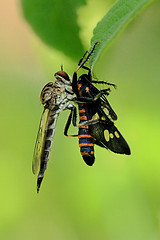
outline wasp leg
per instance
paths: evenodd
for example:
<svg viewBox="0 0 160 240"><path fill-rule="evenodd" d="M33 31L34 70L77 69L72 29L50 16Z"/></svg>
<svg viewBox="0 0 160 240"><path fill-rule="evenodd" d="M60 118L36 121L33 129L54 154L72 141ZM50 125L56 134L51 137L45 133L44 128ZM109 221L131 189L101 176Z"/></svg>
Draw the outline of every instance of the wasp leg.
<svg viewBox="0 0 160 240"><path fill-rule="evenodd" d="M88 60L91 55L95 49L96 45L100 44L98 43L100 42L96 42L91 50L88 54L86 58L83 60L83 59L86 54L85 52L85 54L82 58L79 63L80 63L78 67L75 72L77 73L78 70L83 67L84 69L84 65Z"/></svg>
<svg viewBox="0 0 160 240"><path fill-rule="evenodd" d="M93 80L92 82L91 70L89 69L87 70L89 70L88 74L89 78L88 78L84 76L86 81L87 83L88 81L88 83L91 87L97 91L102 93L102 96L104 94L109 95L108 91L109 92L112 90L109 88L101 90L99 90L91 83L100 83L100 84L104 83L108 85L114 86L115 90L116 89L116 85L114 84L108 83L104 81L97 81ZM86 67L85 67L86 69L88 68ZM78 87L77 88L78 90Z"/></svg>
<svg viewBox="0 0 160 240"><path fill-rule="evenodd" d="M92 78L91 69L89 67L83 66L82 67L82 68L88 71L88 77L90 81L91 82L92 82ZM88 80L88 79L87 78L87 80Z"/></svg>
<svg viewBox="0 0 160 240"><path fill-rule="evenodd" d="M85 103L89 104L94 102L98 100L99 98L103 96L103 94L108 94L106 95L110 94L106 91L110 91L110 89L103 89L105 90L100 90L98 94L93 97L95 98L83 97L78 97L73 99L74 102L79 103Z"/></svg>
<svg viewBox="0 0 160 240"><path fill-rule="evenodd" d="M76 137L79 135L68 135L68 131L71 124L71 120L73 125L73 126L77 126L76 123L77 118L77 114L76 107L72 107L71 110L71 111L68 118L67 122L65 126L64 133L65 136L70 137Z"/></svg>
<svg viewBox="0 0 160 240"><path fill-rule="evenodd" d="M79 66L85 57L88 52L87 50L79 61L78 63L78 67Z"/></svg>
<svg viewBox="0 0 160 240"><path fill-rule="evenodd" d="M86 63L93 52L97 44L98 44L100 43L96 42L90 52L86 51L82 58L80 60L78 64L78 68L76 70L73 75L72 84L72 89L74 93L78 96L79 96L78 86L77 81L77 73L80 68L83 68L89 71L88 76L90 76L90 80L91 78L91 70L83 65ZM86 59L85 57L87 53L89 54L87 55Z"/></svg>
<svg viewBox="0 0 160 240"><path fill-rule="evenodd" d="M116 90L117 88L117 86L115 84L109 83L105 81L102 81L92 80L92 83L101 84L105 84L111 86L113 86Z"/></svg>

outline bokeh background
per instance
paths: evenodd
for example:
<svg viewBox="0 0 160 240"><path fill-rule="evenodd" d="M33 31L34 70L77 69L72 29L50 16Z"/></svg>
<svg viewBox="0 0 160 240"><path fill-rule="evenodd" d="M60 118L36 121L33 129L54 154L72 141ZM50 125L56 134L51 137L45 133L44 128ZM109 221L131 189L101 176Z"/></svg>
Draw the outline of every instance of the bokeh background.
<svg viewBox="0 0 160 240"><path fill-rule="evenodd" d="M113 89L109 99L113 108L119 116L116 125L128 142L132 152L132 156L123 156L115 154L99 147L95 147L96 161L93 167L88 167L83 161L79 152L78 139L64 138L63 129L69 112L63 112L59 117L50 160L39 195L36 191L36 178L31 171L31 165L35 141L43 108L40 103L39 97L42 87L48 82L54 80L53 74L60 69L60 65L64 64L65 71L72 74L77 65L75 61L66 56L62 52L47 46L38 38L24 19L19 1L9 0L1 0L0 17L0 147L0 239L6 240L31 239L39 240L43 239L70 240L98 240L156 240L160 239L160 158L159 154L160 146L160 98L159 94L160 84L160 4L158 0L148 7L130 23L126 29L116 39L112 45L96 64L93 75L99 79L115 83L118 87L117 91ZM85 49L89 47L92 31L96 23L105 13L108 7L105 1L94 1L88 0L86 5L80 8L77 14L80 27L80 36ZM75 133L76 129L71 129Z"/></svg>

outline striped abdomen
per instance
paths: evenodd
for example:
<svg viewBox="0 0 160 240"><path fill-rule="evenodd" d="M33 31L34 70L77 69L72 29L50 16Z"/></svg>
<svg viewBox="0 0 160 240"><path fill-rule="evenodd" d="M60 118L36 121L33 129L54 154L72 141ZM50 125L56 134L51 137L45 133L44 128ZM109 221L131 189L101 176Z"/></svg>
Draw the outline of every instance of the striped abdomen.
<svg viewBox="0 0 160 240"><path fill-rule="evenodd" d="M38 175L37 184L37 192L39 192L39 189L44 176L44 173L47 167L47 164L49 159L52 146L53 140L54 135L55 131L56 124L58 117L59 114L58 114L53 111L49 111L48 116L48 120L46 128L46 130L45 134L43 147L41 155L41 159L40 170Z"/></svg>
<svg viewBox="0 0 160 240"><path fill-rule="evenodd" d="M89 133L89 127L87 126L80 126L79 129L78 135L79 141L79 145L81 154L83 158L87 165L92 166L94 162L95 157L94 156L94 147L93 138ZM79 112L80 124L88 120L87 118L86 111L83 104L79 104Z"/></svg>

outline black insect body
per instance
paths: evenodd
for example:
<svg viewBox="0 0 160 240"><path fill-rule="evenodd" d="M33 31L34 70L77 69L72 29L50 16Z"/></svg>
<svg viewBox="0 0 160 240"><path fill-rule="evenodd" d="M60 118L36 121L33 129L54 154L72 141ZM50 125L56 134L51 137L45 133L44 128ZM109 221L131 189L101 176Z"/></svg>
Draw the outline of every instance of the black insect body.
<svg viewBox="0 0 160 240"><path fill-rule="evenodd" d="M91 116L90 114L86 112L86 109L84 104L79 103L79 120L80 118L79 127L78 135L79 141L79 145L81 154L83 158L87 165L93 165L95 159L94 154L94 140L90 133L88 124L87 126L83 125L85 122L91 120Z"/></svg>
<svg viewBox="0 0 160 240"><path fill-rule="evenodd" d="M97 44L96 43L85 59L86 52L80 61L76 70L73 75L72 86L73 91L77 97L74 101L78 103L79 111L79 115L80 121L78 126L79 130L78 134L80 150L82 156L84 160L89 166L93 165L95 159L94 154L94 143L100 146L111 150L116 153L130 155L130 149L127 143L121 134L115 126L113 120L117 120L117 116L111 107L105 95L109 95L110 88L102 90L98 90L92 83L101 83L114 86L116 85L100 81L93 81L90 69L84 65L94 50ZM88 71L88 73L81 75L77 80L77 73L80 68L82 68ZM70 124L69 120L65 129L65 135L67 136L68 129Z"/></svg>

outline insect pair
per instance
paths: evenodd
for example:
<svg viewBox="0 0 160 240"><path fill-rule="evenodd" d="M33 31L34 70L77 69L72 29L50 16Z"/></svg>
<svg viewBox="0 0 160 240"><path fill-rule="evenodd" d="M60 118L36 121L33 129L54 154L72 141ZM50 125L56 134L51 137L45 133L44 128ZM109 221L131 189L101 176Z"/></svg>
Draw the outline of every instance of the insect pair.
<svg viewBox="0 0 160 240"><path fill-rule="evenodd" d="M94 144L95 144L108 149L116 153L130 155L130 150L127 143L113 123L113 121L117 120L117 116L110 105L106 97L109 96L110 88L99 90L92 84L95 83L106 84L115 87L115 85L101 81L96 81L92 80L91 69L85 66L85 65L98 43L95 43L90 52L86 52L79 62L76 70L73 75L72 83L67 73L62 70L54 74L56 79L55 83L49 82L42 90L41 95L41 99L44 109L41 120L34 153L32 168L34 174L36 173L40 164L40 169L37 181L37 191L38 193L47 166L54 136L57 119L60 112L67 109L71 111L65 127L64 134L67 136L78 136L80 151L83 158L87 165L93 165L95 159L94 154ZM68 135L68 131L71 123L76 126L77 115L76 108L70 101L72 101L78 104L80 121L78 125L79 130L77 135ZM87 74L83 74L78 79L77 72L82 68L87 71Z"/></svg>

